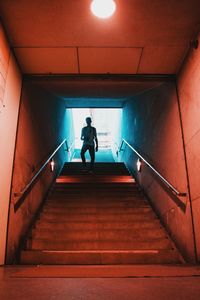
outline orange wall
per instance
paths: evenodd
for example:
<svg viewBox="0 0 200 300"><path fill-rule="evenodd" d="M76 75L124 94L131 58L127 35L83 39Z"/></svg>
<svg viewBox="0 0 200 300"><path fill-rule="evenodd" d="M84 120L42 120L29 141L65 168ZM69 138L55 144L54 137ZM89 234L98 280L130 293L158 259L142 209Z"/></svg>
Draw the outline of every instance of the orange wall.
<svg viewBox="0 0 200 300"><path fill-rule="evenodd" d="M200 174L200 45L197 49L191 49L180 72L178 79L178 87L180 102L184 136L186 154L189 178L189 182L192 205L193 214L194 218L194 224L197 247L198 260L200 261L200 184L199 180ZM200 34L199 39L200 41Z"/></svg>
<svg viewBox="0 0 200 300"><path fill-rule="evenodd" d="M1 194L0 202L0 232L1 236L0 241L0 264L4 264L6 243L7 229L8 214L11 182L13 162L16 134L18 114L21 90L21 77L20 72L13 56L9 48L3 29L0 24L0 175L0 196Z"/></svg>
<svg viewBox="0 0 200 300"><path fill-rule="evenodd" d="M12 204L16 203L19 199L13 195L21 191L35 174L48 157L66 137L69 145L73 139L73 128L70 128L71 122L71 113L65 109L65 104L63 100L47 92L36 83L28 80L24 80L23 84L17 136L16 149L14 165L14 170L12 186ZM17 211L14 211L14 205L10 206L8 237L7 250L7 263L11 263L15 260L19 245L22 245L23 239L26 235L47 192L53 181L63 164L68 158L64 145L54 158L56 165L55 171L51 173L49 163L30 192L26 197L24 202Z"/></svg>
<svg viewBox="0 0 200 300"><path fill-rule="evenodd" d="M178 102L175 81L169 81L145 93L138 96L127 102L124 108L123 121L123 136L127 139L129 143L136 146L139 152L141 152L168 181L179 191L187 193L187 197L176 197L162 186L160 182L147 167L143 164L142 172L138 174L136 170L136 157L126 146L123 157L129 168L135 172L138 180L142 188L145 192L173 240L188 261L194 261L194 248L192 226L190 204L188 195L186 169L185 165L184 152Z"/></svg>

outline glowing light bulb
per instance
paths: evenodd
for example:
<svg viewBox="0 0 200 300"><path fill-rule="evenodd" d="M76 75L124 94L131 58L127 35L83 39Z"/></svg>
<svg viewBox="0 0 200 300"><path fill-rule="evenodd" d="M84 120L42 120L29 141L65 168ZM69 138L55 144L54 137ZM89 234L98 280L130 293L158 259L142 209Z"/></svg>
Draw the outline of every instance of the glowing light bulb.
<svg viewBox="0 0 200 300"><path fill-rule="evenodd" d="M137 171L140 172L141 172L142 163L140 159L138 157L138 159L136 163L137 167Z"/></svg>
<svg viewBox="0 0 200 300"><path fill-rule="evenodd" d="M50 168L51 172L53 172L55 167L55 163L53 159L51 159L50 164Z"/></svg>
<svg viewBox="0 0 200 300"><path fill-rule="evenodd" d="M111 17L114 13L116 9L116 2L115 4L114 0L93 0L91 4L91 10L94 15L99 18L105 19Z"/></svg>

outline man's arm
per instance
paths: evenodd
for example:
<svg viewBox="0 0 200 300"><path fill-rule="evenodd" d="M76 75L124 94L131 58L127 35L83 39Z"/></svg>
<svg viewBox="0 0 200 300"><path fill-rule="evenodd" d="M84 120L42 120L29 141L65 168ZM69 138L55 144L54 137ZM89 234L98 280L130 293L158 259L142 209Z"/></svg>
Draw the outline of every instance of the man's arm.
<svg viewBox="0 0 200 300"><path fill-rule="evenodd" d="M94 137L96 145L96 149L95 147L96 153L98 150L98 141L97 137L96 128L94 128Z"/></svg>
<svg viewBox="0 0 200 300"><path fill-rule="evenodd" d="M81 140L84 140L84 132L82 131L84 131L82 127L81 134Z"/></svg>

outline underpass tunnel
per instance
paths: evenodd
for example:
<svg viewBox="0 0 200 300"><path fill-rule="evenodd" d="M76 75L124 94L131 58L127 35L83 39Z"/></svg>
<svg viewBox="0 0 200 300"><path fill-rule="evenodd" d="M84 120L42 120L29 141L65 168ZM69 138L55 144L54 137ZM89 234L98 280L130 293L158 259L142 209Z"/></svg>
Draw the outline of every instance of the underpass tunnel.
<svg viewBox="0 0 200 300"><path fill-rule="evenodd" d="M8 234L6 255L8 264L14 261L19 248L19 243L23 243L23 239L35 218L36 214L48 192L50 187L66 161L80 161L80 152L81 144L77 141L80 137L75 128L77 121L80 121L78 132L84 124L85 117L89 115L93 118L94 126L102 132L101 123L103 119L104 126L108 119L114 134L109 142L109 152L101 152L106 150L105 143L96 156L96 161L110 162L108 161L124 162L139 184L178 247L187 259L194 261L194 246L190 208L190 203L188 198L187 181L181 123L179 101L176 86L176 82L173 76L136 81L132 77L118 78L108 76L103 78L73 78L73 83L71 78L24 78L22 89L14 161L11 197L11 204L9 214ZM167 179L179 190L187 193L187 197L177 197L162 185L162 181L153 174L150 168L142 161L141 170L137 170L138 157L124 142L120 148L123 139L131 145ZM39 168L44 161L61 142L66 141L53 158L54 168L53 173L49 163L23 202L19 201L19 194ZM82 89L84 97L75 97ZM112 116L113 111L117 112L116 117ZM68 88L69 84L71 89L68 95Z"/></svg>
<svg viewBox="0 0 200 300"><path fill-rule="evenodd" d="M134 176L142 192L147 198L159 217L176 246L188 262L200 262L200 240L199 229L200 199L199 172L200 168L199 151L200 129L199 106L199 79L200 51L198 47L190 49L178 73L174 74L123 74L57 74L24 74L21 70L1 28L0 42L2 46L3 62L0 66L2 74L2 89L0 119L0 163L2 170L2 174L0 181L1 200L0 205L0 229L1 233L0 250L0 264L9 264L17 261L18 250L33 223L40 208L52 185L66 161L70 162L77 158L74 154L75 132L72 109L103 109L110 110L118 109L121 113L118 123L113 119L113 128L119 132L114 135L113 146L110 145L113 160L117 162L124 162L129 170ZM152 170L145 161L149 162L166 180L181 193L175 195ZM48 162L33 185L31 182L46 160ZM144 159L140 159L141 169L137 169L139 156L131 148L135 149Z"/></svg>

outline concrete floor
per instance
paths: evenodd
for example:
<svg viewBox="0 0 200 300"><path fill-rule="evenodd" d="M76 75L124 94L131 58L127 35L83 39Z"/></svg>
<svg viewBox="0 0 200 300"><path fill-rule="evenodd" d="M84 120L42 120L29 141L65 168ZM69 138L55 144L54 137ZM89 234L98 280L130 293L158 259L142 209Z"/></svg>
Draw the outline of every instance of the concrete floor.
<svg viewBox="0 0 200 300"><path fill-rule="evenodd" d="M85 271L89 268L79 267L77 268L72 266L68 274L63 271L68 269L68 267L43 267L39 268L37 273L32 272L37 267L26 268L28 267L18 267L0 268L0 299L3 300L26 300L48 300L77 300L81 299L94 300L128 300L132 299L143 300L153 300L157 299L166 300L200 300L200 267L187 267L145 266L128 266L121 267L122 279L118 271L119 278L87 278L86 272L82 277L80 270ZM49 278L42 278L44 270L51 270ZM89 274L90 277L97 275L98 268ZM114 272L119 267L115 266L114 269L108 266L108 270ZM104 267L104 273L106 277L106 267ZM29 272L23 274L24 270ZM124 276L131 276L125 279ZM69 278L60 278L64 276ZM20 278L18 276L25 276Z"/></svg>

